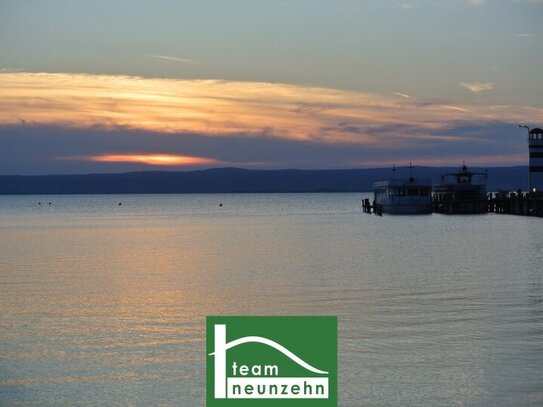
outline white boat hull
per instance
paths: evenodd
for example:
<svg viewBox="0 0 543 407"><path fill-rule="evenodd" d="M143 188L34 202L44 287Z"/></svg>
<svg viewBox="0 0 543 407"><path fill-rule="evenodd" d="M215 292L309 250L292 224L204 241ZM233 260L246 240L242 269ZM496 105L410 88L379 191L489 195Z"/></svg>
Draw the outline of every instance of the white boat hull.
<svg viewBox="0 0 543 407"><path fill-rule="evenodd" d="M432 204L419 205L405 204L406 205L396 204L391 205L389 204L381 204L382 212L390 214L428 214L432 213Z"/></svg>
<svg viewBox="0 0 543 407"><path fill-rule="evenodd" d="M401 179L397 179L378 181L374 183L374 211L377 213L400 214L425 214L432 213L431 180L410 178L406 180Z"/></svg>

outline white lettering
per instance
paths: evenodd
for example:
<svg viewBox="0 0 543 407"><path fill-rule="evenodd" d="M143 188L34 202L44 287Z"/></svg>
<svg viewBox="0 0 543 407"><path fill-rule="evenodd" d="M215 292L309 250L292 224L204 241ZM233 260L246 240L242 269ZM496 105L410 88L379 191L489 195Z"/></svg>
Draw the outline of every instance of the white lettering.
<svg viewBox="0 0 543 407"><path fill-rule="evenodd" d="M310 377L285 378L275 377L258 378L254 377L231 377L227 379L227 392L229 398L244 399L263 399L267 398L274 399L324 399L328 398L329 388L329 383L328 378Z"/></svg>
<svg viewBox="0 0 543 407"><path fill-rule="evenodd" d="M254 365L250 366L246 365L239 365L234 361L232 364L232 368L233 376L237 376L239 375L244 376L248 376L250 372L254 376L279 376L279 369L277 365Z"/></svg>

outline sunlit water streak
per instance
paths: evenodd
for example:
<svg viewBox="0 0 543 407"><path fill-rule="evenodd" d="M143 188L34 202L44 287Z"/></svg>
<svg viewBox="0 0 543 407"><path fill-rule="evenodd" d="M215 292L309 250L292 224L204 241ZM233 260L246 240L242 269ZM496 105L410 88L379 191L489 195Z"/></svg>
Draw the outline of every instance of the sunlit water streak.
<svg viewBox="0 0 543 407"><path fill-rule="evenodd" d="M375 217L361 213L359 194L260 194L252 195L174 195L34 196L0 197L0 405L168 405L197 406L205 404L205 316L215 314L327 314L339 316L339 394L341 406L468 405L539 405L543 404L543 220L503 215Z"/></svg>

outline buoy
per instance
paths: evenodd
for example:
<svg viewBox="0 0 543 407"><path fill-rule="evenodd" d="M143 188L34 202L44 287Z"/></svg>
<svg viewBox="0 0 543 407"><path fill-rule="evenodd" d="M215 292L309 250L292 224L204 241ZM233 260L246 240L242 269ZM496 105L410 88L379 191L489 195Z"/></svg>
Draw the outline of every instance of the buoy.
<svg viewBox="0 0 543 407"><path fill-rule="evenodd" d="M224 205L221 203L218 205L221 207Z"/></svg>
<svg viewBox="0 0 543 407"><path fill-rule="evenodd" d="M117 204L120 206L123 204L120 202Z"/></svg>

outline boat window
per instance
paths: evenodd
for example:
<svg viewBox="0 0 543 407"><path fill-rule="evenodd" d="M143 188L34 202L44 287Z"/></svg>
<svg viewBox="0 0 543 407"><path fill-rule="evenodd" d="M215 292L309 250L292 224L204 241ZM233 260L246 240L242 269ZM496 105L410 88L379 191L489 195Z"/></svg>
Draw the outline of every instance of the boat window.
<svg viewBox="0 0 543 407"><path fill-rule="evenodd" d="M419 189L417 188L408 188L407 195L410 196L418 196L419 194Z"/></svg>
<svg viewBox="0 0 543 407"><path fill-rule="evenodd" d="M386 194L386 189L382 187L379 187L375 189L375 194L378 196L382 196Z"/></svg>
<svg viewBox="0 0 543 407"><path fill-rule="evenodd" d="M420 195L423 196L428 196L429 194L429 188L421 188L420 191Z"/></svg>

